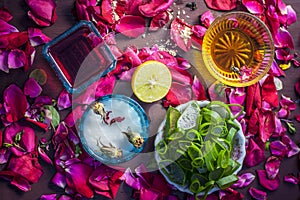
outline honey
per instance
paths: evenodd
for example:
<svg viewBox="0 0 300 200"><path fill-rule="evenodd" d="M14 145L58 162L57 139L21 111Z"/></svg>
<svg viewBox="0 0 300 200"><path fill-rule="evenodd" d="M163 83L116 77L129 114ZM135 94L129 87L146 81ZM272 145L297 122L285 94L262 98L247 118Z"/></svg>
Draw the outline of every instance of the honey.
<svg viewBox="0 0 300 200"><path fill-rule="evenodd" d="M270 33L265 25L257 18L249 14L241 12L234 12L217 18L210 27L205 35L202 48L203 59L206 66L212 75L224 83L234 86L244 86L249 85L257 81L269 70L274 56L274 45ZM244 70L252 72L246 76L243 76Z"/></svg>

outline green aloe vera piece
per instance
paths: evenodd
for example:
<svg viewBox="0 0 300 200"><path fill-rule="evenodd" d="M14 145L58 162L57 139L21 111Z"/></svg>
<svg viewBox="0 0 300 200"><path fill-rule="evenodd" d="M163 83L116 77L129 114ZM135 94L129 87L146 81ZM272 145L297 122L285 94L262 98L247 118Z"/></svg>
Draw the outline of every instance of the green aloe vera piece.
<svg viewBox="0 0 300 200"><path fill-rule="evenodd" d="M172 131L176 128L177 128L177 122L179 118L181 115L180 111L175 108L171 106L170 106L167 111L166 118L166 120L164 132L165 137L168 137Z"/></svg>

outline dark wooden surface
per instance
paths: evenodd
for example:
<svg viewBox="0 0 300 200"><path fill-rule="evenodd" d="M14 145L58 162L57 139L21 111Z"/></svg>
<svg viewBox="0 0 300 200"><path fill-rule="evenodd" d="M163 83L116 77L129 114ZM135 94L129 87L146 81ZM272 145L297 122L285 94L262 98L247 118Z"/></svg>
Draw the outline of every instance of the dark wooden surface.
<svg viewBox="0 0 300 200"><path fill-rule="evenodd" d="M62 89L62 85L41 54L42 45L35 50L37 50L35 60L33 66L25 73L23 69L11 70L9 74L0 72L0 94L10 83L15 83L21 87L31 71L37 68L41 68L46 70L48 77L48 81L43 87L43 94L56 98ZM53 193L62 194L62 190L51 184L51 178L55 172L54 168L41 161L41 163L45 171L40 181L36 184L32 185L32 190L26 193L21 192L6 181L0 179L0 200L8 199L12 200L16 199L33 200L38 199L42 194ZM289 173L293 173L297 174L299 170L299 163L297 155L289 159L285 159L281 164L280 170L281 180L281 184L278 190L273 192L268 192L268 199L275 200L300 200L300 191L298 186L283 182L283 176ZM45 34L52 38L63 32L76 23L76 18L72 15L72 11L74 4L74 0L57 0L57 10L58 20L54 25L42 29ZM27 16L26 13L27 8L24 0L0 0L0 7L5 6L12 12L14 18L11 23L17 27L20 31L25 30L29 27L37 27ZM295 82L300 79L300 68L291 67L286 73L286 77L282 78L284 88L280 93L290 97L294 100L300 98L295 94L294 87ZM297 13L299 20L289 28L295 43L296 52L300 53L300 0L284 0L285 3L293 6ZM197 0L198 10L190 12L186 7L185 9L190 18L186 18L186 22L193 23L197 22L197 17L207 9L203 1ZM118 194L117 199L130 199L131 191L127 186L123 185ZM206 87L211 83L211 78L205 73L200 73ZM300 126L297 122L296 127L298 130L295 136L291 136L296 143L300 143ZM244 172L254 172L258 168L263 169L262 165L248 169L243 169ZM245 194L245 199L251 199L247 192L248 187L240 191ZM36 131L39 136L51 138L51 135ZM262 189L256 179L253 186ZM96 195L94 199L107 199ZM297 109L293 114L300 113L299 105ZM135 44L135 42L128 40L127 44ZM193 59L193 64L197 65L197 60ZM141 41L142 45L148 43L145 41ZM185 195L181 195L181 198L185 199ZM0 170L4 167L1 165ZM220 13L214 12L216 15Z"/></svg>

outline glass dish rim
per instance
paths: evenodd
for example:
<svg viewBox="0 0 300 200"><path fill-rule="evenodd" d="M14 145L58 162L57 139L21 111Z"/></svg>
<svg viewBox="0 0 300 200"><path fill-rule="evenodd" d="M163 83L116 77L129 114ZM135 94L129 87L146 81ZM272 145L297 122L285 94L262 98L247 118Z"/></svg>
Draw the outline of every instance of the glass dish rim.
<svg viewBox="0 0 300 200"><path fill-rule="evenodd" d="M217 16L210 26L208 28L203 38L203 44L207 37L207 34L213 29L215 24L222 20L222 18L225 18L232 15L245 15L255 20L262 26L266 33L270 41L270 58L274 58L275 52L274 40L270 31L266 24L258 17L250 13L249 13L242 11L230 11L230 12ZM265 76L268 72L272 65L274 59L270 59L264 72L264 73L259 74L258 76L253 79L249 81L237 83L226 80L213 71L205 59L203 59L204 55L204 54L208 54L207 51L206 52L204 48L202 48L202 57L205 67L214 78L219 81L229 86L240 87L244 87L249 86L257 82Z"/></svg>
<svg viewBox="0 0 300 200"><path fill-rule="evenodd" d="M122 159L105 159L100 155L94 152L88 145L83 133L83 128L84 120L86 116L91 109L90 106L85 110L80 121L78 129L78 135L82 144L83 147L88 154L95 159L105 164L111 165L115 165L123 163L128 161L132 159L140 153L142 152L148 140L149 136L149 124L150 124L149 120L145 111L140 104L139 104L133 99L127 96L120 94L110 94L100 97L94 101L92 103L105 100L107 101L112 99L116 99L124 101L126 103L136 111L141 120L143 130L146 131L144 139L144 143L142 147L138 148L134 147L134 151L130 154L129 154L125 157L120 158Z"/></svg>
<svg viewBox="0 0 300 200"><path fill-rule="evenodd" d="M115 68L117 60L113 53L112 52L103 39L101 35L97 29L92 22L85 20L81 20L62 33L60 34L49 42L45 44L42 50L42 54L56 74L62 83L65 89L70 93L80 93L90 85L102 76L104 76ZM103 72L98 74L98 75L93 76L90 80L82 84L78 87L74 88L63 74L63 73L59 68L54 59L50 54L49 51L51 47L70 35L72 34L83 26L87 26L96 36L101 38L102 42L99 45L103 43L105 50L108 54L112 62L111 63Z"/></svg>

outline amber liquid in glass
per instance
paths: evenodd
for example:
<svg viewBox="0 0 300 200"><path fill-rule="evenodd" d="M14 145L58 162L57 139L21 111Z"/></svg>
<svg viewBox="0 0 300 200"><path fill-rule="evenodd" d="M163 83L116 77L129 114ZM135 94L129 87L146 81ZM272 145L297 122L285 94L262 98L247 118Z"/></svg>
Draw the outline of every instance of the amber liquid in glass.
<svg viewBox="0 0 300 200"><path fill-rule="evenodd" d="M258 32L251 28L250 24L243 21L238 21L239 26L247 26L247 32L244 31L239 28L229 29L224 29L227 25L231 23L235 23L234 21L228 20L216 25L215 30L217 30L211 42L211 56L213 60L219 69L221 73L225 73L225 74L234 72L238 76L242 67L252 68L252 72L255 73L258 63L262 61L263 52L260 52L260 41L257 41L257 36Z"/></svg>

